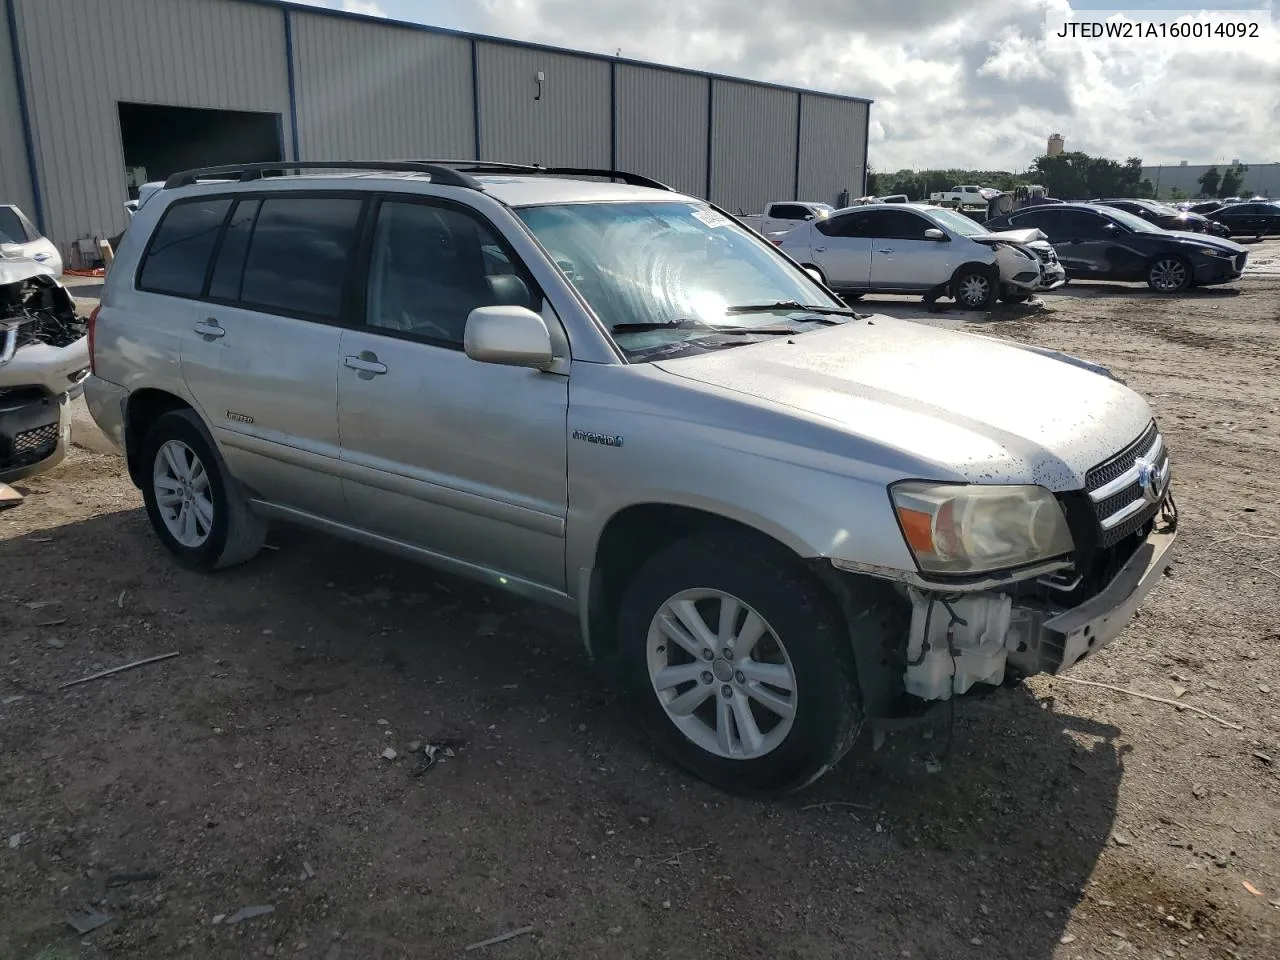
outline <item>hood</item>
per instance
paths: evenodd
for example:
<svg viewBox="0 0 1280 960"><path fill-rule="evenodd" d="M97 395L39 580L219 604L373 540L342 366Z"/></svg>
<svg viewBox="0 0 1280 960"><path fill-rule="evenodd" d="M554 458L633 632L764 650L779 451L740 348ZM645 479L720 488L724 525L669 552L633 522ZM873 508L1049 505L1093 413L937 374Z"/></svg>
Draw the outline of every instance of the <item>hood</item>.
<svg viewBox="0 0 1280 960"><path fill-rule="evenodd" d="M1227 239L1209 234L1187 231L1165 231L1168 235L1174 237L1183 242L1197 246L1220 249L1235 254L1248 252L1248 248Z"/></svg>
<svg viewBox="0 0 1280 960"><path fill-rule="evenodd" d="M916 471L919 478L984 483L1038 483L1056 491L1082 488L1086 471L1124 448L1144 431L1153 417L1146 400L1119 382L1062 360L976 336L878 315L791 338L776 337L762 343L654 363L665 372L790 409L816 423L830 424L851 441L850 450L869 443L885 452L876 462Z"/></svg>
<svg viewBox="0 0 1280 960"><path fill-rule="evenodd" d="M22 282L40 276L56 279L58 274L54 269L27 257L10 257L0 256L0 285L4 285Z"/></svg>
<svg viewBox="0 0 1280 960"><path fill-rule="evenodd" d="M1028 244L1034 241L1046 239L1047 235L1038 228L1027 228L992 232L987 234L973 236L968 238L978 243L991 244L998 241L1003 241L1021 244Z"/></svg>

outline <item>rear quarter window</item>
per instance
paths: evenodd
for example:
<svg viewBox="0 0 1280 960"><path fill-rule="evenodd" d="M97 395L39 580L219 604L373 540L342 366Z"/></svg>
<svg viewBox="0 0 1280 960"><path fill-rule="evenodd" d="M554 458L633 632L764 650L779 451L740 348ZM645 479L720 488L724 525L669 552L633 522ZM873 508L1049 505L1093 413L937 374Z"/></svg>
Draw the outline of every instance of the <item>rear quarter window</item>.
<svg viewBox="0 0 1280 960"><path fill-rule="evenodd" d="M193 298L202 294L211 256L231 203L229 198L183 201L174 204L165 212L150 242L138 276L138 288L144 291Z"/></svg>

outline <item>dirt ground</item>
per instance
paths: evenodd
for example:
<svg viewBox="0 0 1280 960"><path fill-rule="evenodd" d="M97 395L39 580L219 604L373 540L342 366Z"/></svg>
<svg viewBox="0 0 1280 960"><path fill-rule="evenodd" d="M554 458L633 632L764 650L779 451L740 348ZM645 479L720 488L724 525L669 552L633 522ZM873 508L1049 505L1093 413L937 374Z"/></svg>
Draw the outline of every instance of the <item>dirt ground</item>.
<svg viewBox="0 0 1280 960"><path fill-rule="evenodd" d="M1280 241L1253 248L1259 269L1232 287L1161 298L1140 287L1073 284L1038 308L1008 309L973 327L1103 361L1152 400L1172 450L1181 520L1180 560L1121 639L1070 675L1176 701L1186 709L1046 677L962 703L928 727L894 735L875 753L865 741L839 769L794 801L766 803L733 799L690 779L653 754L615 693L586 661L570 620L506 596L296 530L278 530L258 561L212 578L179 570L158 547L118 459L79 451L57 471L24 484L29 500L0 519L0 960L267 956L327 960L458 957L1018 958L1280 957L1280 294ZM66 690L60 684L119 664L176 651L177 657ZM78 936L66 915L91 908L112 920ZM412 741L442 744L442 761L427 770ZM518 937L464 954L466 946L527 927ZM251 905L274 912L230 922Z"/></svg>

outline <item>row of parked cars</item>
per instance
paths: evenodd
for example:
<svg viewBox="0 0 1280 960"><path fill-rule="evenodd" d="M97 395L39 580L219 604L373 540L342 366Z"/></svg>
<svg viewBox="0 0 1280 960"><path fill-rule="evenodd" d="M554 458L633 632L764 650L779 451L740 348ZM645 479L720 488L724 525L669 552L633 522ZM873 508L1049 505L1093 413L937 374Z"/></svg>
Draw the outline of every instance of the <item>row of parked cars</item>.
<svg viewBox="0 0 1280 960"><path fill-rule="evenodd" d="M1074 279L1144 282L1159 293L1179 293L1192 287L1226 283L1240 277L1249 255L1246 248L1228 238L1234 227L1147 201L1119 199L1082 203L1038 203L980 222L955 210L934 204L874 203L836 210L813 204L773 204L796 212L789 225L777 216L766 216L756 228L848 300L872 293L949 295L967 309L989 309L997 299L1015 303ZM1260 223L1255 226L1264 233L1270 226Z"/></svg>

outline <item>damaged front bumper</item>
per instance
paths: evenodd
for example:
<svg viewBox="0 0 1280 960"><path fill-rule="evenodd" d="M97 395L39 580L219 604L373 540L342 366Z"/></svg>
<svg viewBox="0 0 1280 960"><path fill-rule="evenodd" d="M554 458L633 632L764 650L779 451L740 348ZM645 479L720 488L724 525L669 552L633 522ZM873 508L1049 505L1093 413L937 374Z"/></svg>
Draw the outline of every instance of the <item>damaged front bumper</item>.
<svg viewBox="0 0 1280 960"><path fill-rule="evenodd" d="M83 321L76 316L73 302L50 268L27 258L0 258L0 482L13 482L52 468L64 458L70 435L69 401L80 394L90 363Z"/></svg>
<svg viewBox="0 0 1280 960"><path fill-rule="evenodd" d="M70 440L70 397L66 394L54 396L35 388L12 390L0 389L0 483L12 483L51 469L64 459Z"/></svg>
<svg viewBox="0 0 1280 960"><path fill-rule="evenodd" d="M913 607L903 678L905 692L923 700L945 700L965 693L977 685L1000 685L1008 677L1061 673L1109 644L1129 625L1139 606L1173 563L1176 523L1153 528L1103 587L1091 596L1069 609L1047 600L1020 596L1016 590L992 589L948 594L914 586L906 588ZM1034 582L1047 585L1046 595L1067 585L1061 572L1040 577Z"/></svg>

